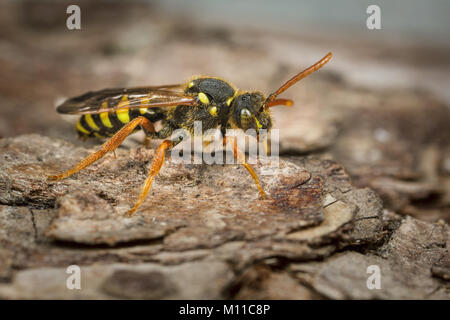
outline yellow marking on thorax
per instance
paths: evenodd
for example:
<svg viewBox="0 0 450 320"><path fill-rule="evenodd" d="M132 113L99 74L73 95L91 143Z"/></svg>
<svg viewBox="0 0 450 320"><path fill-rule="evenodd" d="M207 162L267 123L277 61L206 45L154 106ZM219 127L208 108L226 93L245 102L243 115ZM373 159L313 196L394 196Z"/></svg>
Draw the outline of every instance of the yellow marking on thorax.
<svg viewBox="0 0 450 320"><path fill-rule="evenodd" d="M198 95L199 100L204 104L207 105L210 103L209 99L205 93L201 92Z"/></svg>
<svg viewBox="0 0 450 320"><path fill-rule="evenodd" d="M86 122L90 128L91 128L96 131L99 131L100 129L96 124L93 119L91 114L86 114L85 117Z"/></svg>
<svg viewBox="0 0 450 320"><path fill-rule="evenodd" d="M129 123L130 122L129 109L128 110L129 105L127 95L124 95L122 99L119 103L118 105L119 109L117 110L116 111L117 119L118 117L119 121L125 124Z"/></svg>
<svg viewBox="0 0 450 320"><path fill-rule="evenodd" d="M79 131L85 134L90 134L90 132L83 127L80 121L80 120L77 122L76 129Z"/></svg>
<svg viewBox="0 0 450 320"><path fill-rule="evenodd" d="M212 107L211 108L210 106L209 111L212 116L216 116L217 114L217 107L215 106Z"/></svg>
<svg viewBox="0 0 450 320"><path fill-rule="evenodd" d="M238 94L238 92L239 91L235 90L233 96L229 98L228 98L226 102L227 106L230 106L234 99Z"/></svg>

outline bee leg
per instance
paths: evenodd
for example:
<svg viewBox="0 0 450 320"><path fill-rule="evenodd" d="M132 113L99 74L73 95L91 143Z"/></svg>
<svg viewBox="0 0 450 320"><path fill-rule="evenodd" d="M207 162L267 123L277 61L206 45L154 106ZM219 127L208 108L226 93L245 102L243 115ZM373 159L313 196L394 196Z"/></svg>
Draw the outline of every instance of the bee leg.
<svg viewBox="0 0 450 320"><path fill-rule="evenodd" d="M239 158L243 159L243 163L242 164L247 170L251 175L255 183L256 184L261 196L263 199L267 198L266 194L262 188L260 184L259 178L253 169L249 164L245 163L245 156L243 152L238 148L237 142L235 137L228 136L223 139L225 145L229 142L230 142L232 147L234 156L236 160L239 160Z"/></svg>
<svg viewBox="0 0 450 320"><path fill-rule="evenodd" d="M116 134L104 143L101 147L101 149L91 154L82 160L76 165L71 169L59 175L48 176L48 179L55 180L60 180L68 177L80 171L96 161L100 159L107 153L116 149L125 139L128 135L132 133L137 126L141 126L146 130L154 130L152 123L147 119L143 117L137 117L131 121L126 125L119 130Z"/></svg>
<svg viewBox="0 0 450 320"><path fill-rule="evenodd" d="M127 216L131 216L144 201L149 191L155 176L160 170L163 164L165 157L165 153L168 149L173 147L182 141L182 137L179 137L174 140L164 140L157 149L156 154L154 158L147 178L145 181L138 199L133 208L127 212Z"/></svg>
<svg viewBox="0 0 450 320"><path fill-rule="evenodd" d="M151 122L147 122L151 125L148 127L142 127L144 128L143 132L144 130L145 137L142 143L143 144L145 148L149 149L150 147L151 140L155 138L158 138L158 133L156 132L154 127L152 123Z"/></svg>
<svg viewBox="0 0 450 320"><path fill-rule="evenodd" d="M150 148L150 141L152 140L151 137L150 137L146 135L144 139L143 144L147 149Z"/></svg>

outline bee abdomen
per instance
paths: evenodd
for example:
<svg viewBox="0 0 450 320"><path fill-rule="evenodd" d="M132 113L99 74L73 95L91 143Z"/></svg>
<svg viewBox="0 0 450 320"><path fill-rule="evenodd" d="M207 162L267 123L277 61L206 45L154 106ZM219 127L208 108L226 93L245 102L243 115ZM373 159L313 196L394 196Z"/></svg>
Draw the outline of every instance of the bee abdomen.
<svg viewBox="0 0 450 320"><path fill-rule="evenodd" d="M161 110L142 108L133 110L125 109L120 109L115 111L105 112L97 114L87 114L81 116L76 126L78 134L83 137L92 137L103 138L112 136L124 126L132 120L140 116L144 116L152 122L155 122L163 118L163 114Z"/></svg>

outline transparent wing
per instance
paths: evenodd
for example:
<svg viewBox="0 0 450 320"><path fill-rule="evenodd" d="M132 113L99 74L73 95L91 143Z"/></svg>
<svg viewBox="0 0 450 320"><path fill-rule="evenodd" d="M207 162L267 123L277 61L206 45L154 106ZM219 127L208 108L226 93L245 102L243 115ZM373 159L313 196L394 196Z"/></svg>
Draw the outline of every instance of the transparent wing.
<svg viewBox="0 0 450 320"><path fill-rule="evenodd" d="M65 114L93 114L118 110L119 109L157 108L161 108L179 105L196 106L198 102L195 97L184 94L185 85L181 84L179 85L172 85L153 87L119 88L115 89L108 89L92 92L88 92L80 96L68 99L62 104L57 107L57 112Z"/></svg>

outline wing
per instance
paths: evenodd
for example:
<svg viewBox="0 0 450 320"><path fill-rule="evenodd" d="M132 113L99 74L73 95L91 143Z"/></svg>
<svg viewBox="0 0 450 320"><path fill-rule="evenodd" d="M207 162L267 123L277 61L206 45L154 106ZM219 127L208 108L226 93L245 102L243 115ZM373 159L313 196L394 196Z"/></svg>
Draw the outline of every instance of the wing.
<svg viewBox="0 0 450 320"><path fill-rule="evenodd" d="M131 109L164 107L180 105L195 106L199 103L195 97L184 94L185 85L168 85L166 86L105 89L100 91L88 92L80 96L68 99L62 104L57 107L57 112L65 114L94 114L113 111L120 109Z"/></svg>

